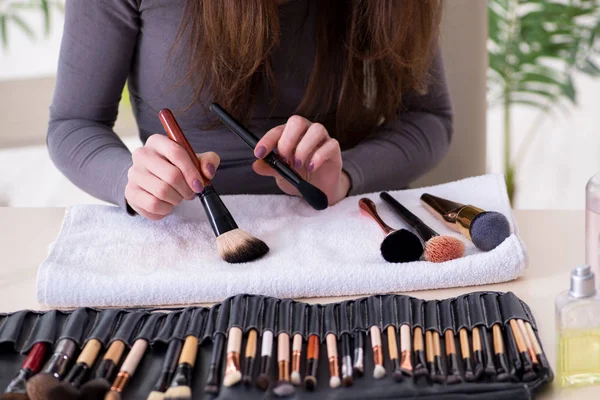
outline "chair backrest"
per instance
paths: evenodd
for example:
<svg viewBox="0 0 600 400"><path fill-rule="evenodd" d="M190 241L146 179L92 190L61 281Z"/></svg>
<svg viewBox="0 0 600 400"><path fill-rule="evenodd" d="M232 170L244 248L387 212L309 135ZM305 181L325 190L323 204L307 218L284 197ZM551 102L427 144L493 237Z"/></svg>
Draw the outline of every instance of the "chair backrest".
<svg viewBox="0 0 600 400"><path fill-rule="evenodd" d="M487 49L488 25L486 0L447 0L445 4L444 17L442 27L442 47L448 80L454 111L454 135L449 154L437 167L410 186L416 187L452 181L465 177L484 174L486 170L486 99L488 56Z"/></svg>

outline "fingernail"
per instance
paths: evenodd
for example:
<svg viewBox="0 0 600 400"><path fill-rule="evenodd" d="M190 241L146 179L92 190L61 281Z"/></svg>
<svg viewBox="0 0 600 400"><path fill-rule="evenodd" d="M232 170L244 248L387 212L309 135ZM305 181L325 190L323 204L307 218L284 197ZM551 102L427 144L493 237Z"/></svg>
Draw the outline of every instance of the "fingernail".
<svg viewBox="0 0 600 400"><path fill-rule="evenodd" d="M203 189L203 187L200 181L198 180L194 180L192 184L193 188L193 190L197 193L201 193Z"/></svg>
<svg viewBox="0 0 600 400"><path fill-rule="evenodd" d="M296 158L294 160L294 166L297 170L298 169L302 167L302 163L300 159Z"/></svg>
<svg viewBox="0 0 600 400"><path fill-rule="evenodd" d="M309 173L313 171L314 169L314 163L312 162L310 163L309 164L307 168L307 172L309 172Z"/></svg>
<svg viewBox="0 0 600 400"><path fill-rule="evenodd" d="M213 177L215 173L215 167L212 163L208 163L210 164L207 164L207 169L211 177Z"/></svg>
<svg viewBox="0 0 600 400"><path fill-rule="evenodd" d="M255 151L255 156L258 158L263 158L266 154L266 148L263 146L259 146Z"/></svg>

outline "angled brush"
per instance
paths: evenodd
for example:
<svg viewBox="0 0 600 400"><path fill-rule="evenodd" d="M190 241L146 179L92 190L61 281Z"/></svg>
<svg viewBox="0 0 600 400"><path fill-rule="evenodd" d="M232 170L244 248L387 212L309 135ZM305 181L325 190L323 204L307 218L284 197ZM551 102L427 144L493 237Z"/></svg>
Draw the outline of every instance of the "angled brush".
<svg viewBox="0 0 600 400"><path fill-rule="evenodd" d="M441 236L395 199L388 192L381 192L380 196L406 223L414 229L421 238L425 244L424 256L425 260L438 263L452 260L463 256L464 252L464 244L459 240L450 236Z"/></svg>
<svg viewBox="0 0 600 400"><path fill-rule="evenodd" d="M219 254L224 261L231 263L240 263L249 262L264 256L269 250L268 246L261 240L240 229L229 211L212 185L208 184L198 196L201 201L217 239L217 246ZM201 165L193 149L189 143L171 111L163 108L159 113L159 118L170 139L184 148L197 169L201 174Z"/></svg>

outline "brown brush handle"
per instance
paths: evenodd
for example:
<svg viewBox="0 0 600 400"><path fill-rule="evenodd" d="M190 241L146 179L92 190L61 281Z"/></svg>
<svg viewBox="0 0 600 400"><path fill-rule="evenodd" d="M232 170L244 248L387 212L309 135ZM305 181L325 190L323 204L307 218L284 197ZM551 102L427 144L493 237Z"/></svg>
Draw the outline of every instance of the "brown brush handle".
<svg viewBox="0 0 600 400"><path fill-rule="evenodd" d="M250 330L246 346L245 355L246 358L251 357L249 358L253 358L256 357L257 343L257 332L255 329L251 329L253 330Z"/></svg>
<svg viewBox="0 0 600 400"><path fill-rule="evenodd" d="M369 216L378 223L378 224L387 235L395 230L390 227L382 220L377 211L375 204L370 199L366 198L359 199L359 207L365 214Z"/></svg>
<svg viewBox="0 0 600 400"><path fill-rule="evenodd" d="M426 358L427 362L432 363L434 362L434 349L432 332L430 331L426 331L425 334L425 342Z"/></svg>
<svg viewBox="0 0 600 400"><path fill-rule="evenodd" d="M93 366L102 347L102 345L100 341L96 339L90 339L85 345L83 349L76 362L77 363L84 363L90 368Z"/></svg>
<svg viewBox="0 0 600 400"><path fill-rule="evenodd" d="M390 358L392 360L398 359L399 357L397 341L396 336L396 332L395 327L390 325L387 329L388 346Z"/></svg>
<svg viewBox="0 0 600 400"><path fill-rule="evenodd" d="M467 330L463 327L459 332L460 341L462 357L463 359L470 358L470 350L468 336Z"/></svg>
<svg viewBox="0 0 600 400"><path fill-rule="evenodd" d="M454 336L454 332L450 330L447 330L444 335L445 335L446 353L449 356L456 354L456 346Z"/></svg>
<svg viewBox="0 0 600 400"><path fill-rule="evenodd" d="M415 327L413 337L414 335L414 350L417 351L421 351L425 350L424 347L422 329L419 327Z"/></svg>
<svg viewBox="0 0 600 400"><path fill-rule="evenodd" d="M493 324L493 334L494 350L495 354L504 354L505 350L504 349L504 342L499 324L495 324L494 326Z"/></svg>
<svg viewBox="0 0 600 400"><path fill-rule="evenodd" d="M474 327L472 331L472 335L473 351L481 351L482 349L480 332L478 327Z"/></svg>
<svg viewBox="0 0 600 400"><path fill-rule="evenodd" d="M179 364L184 364L184 363L188 364L193 367L195 364L197 354L198 346L198 339L194 336L187 336L184 343L182 351L179 358Z"/></svg>
<svg viewBox="0 0 600 400"><path fill-rule="evenodd" d="M526 344L522 335L520 329L516 320L512 319L509 323L515 339L519 353L527 353L528 351Z"/></svg>
<svg viewBox="0 0 600 400"><path fill-rule="evenodd" d="M438 332L434 331L432 332L433 342L434 356L439 357L441 357L441 349L440 336Z"/></svg>
<svg viewBox="0 0 600 400"><path fill-rule="evenodd" d="M162 109L159 113L159 118L169 138L176 143L183 147L202 177L203 185L207 187L210 183L202 174L200 161L198 159L192 147L188 141L170 109Z"/></svg>
<svg viewBox="0 0 600 400"><path fill-rule="evenodd" d="M109 347L105 355L104 355L103 359L112 361L115 365L119 365L120 361L125 349L125 343L119 340L115 340Z"/></svg>
<svg viewBox="0 0 600 400"><path fill-rule="evenodd" d="M534 364L538 364L537 356L534 347L533 343L530 336L527 331L527 329L523 320L519 319L517 322L523 338L531 358Z"/></svg>

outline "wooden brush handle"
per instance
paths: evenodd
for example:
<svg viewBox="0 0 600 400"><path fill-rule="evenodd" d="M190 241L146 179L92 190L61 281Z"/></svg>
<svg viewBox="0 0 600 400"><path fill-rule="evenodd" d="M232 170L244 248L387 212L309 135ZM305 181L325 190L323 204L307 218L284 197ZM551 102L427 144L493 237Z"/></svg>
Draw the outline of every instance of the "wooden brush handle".
<svg viewBox="0 0 600 400"><path fill-rule="evenodd" d="M468 336L467 330L463 327L459 332L460 343L462 356L463 359L470 358L470 350Z"/></svg>
<svg viewBox="0 0 600 400"><path fill-rule="evenodd" d="M255 358L256 356L257 344L257 332L255 329L251 329L253 330L250 330L246 346L245 355L246 358Z"/></svg>
<svg viewBox="0 0 600 400"><path fill-rule="evenodd" d="M445 335L446 354L449 356L455 354L456 354L456 346L454 336L454 332L450 330L447 330L444 335Z"/></svg>
<svg viewBox="0 0 600 400"><path fill-rule="evenodd" d="M425 340L426 356L427 362L433 363L434 359L433 339L431 331L426 331L425 334Z"/></svg>
<svg viewBox="0 0 600 400"><path fill-rule="evenodd" d="M133 375L143 356L148 346L148 342L144 339L137 339L134 343L129 353L125 359L121 368L121 372L125 372L129 374L129 375Z"/></svg>
<svg viewBox="0 0 600 400"><path fill-rule="evenodd" d="M123 354L125 349L125 343L119 340L115 340L109 347L106 353L103 358L103 359L112 361L115 365L118 365Z"/></svg>
<svg viewBox="0 0 600 400"><path fill-rule="evenodd" d="M501 329L499 325L500 324L497 324L493 325L493 336L494 348L495 354L504 354L505 350L504 349L504 343Z"/></svg>
<svg viewBox="0 0 600 400"><path fill-rule="evenodd" d="M319 337L316 335L311 335L308 340L307 353L307 358L310 359L318 359L319 357Z"/></svg>
<svg viewBox="0 0 600 400"><path fill-rule="evenodd" d="M227 353L235 352L236 353L241 353L242 337L242 330L238 327L231 327L228 334Z"/></svg>
<svg viewBox="0 0 600 400"><path fill-rule="evenodd" d="M183 147L202 177L204 187L210 183L202 174L200 161L198 159L192 147L188 141L170 109L162 109L159 113L159 118L169 138L176 143Z"/></svg>
<svg viewBox="0 0 600 400"><path fill-rule="evenodd" d="M85 363L88 367L92 367L102 347L102 345L100 341L96 339L90 339L85 345L82 351L77 360L77 363Z"/></svg>
<svg viewBox="0 0 600 400"><path fill-rule="evenodd" d="M327 347L328 359L332 357L338 357L337 346L337 338L335 334L331 333L326 336L326 343Z"/></svg>
<svg viewBox="0 0 600 400"><path fill-rule="evenodd" d="M415 327L414 330L414 350L417 351L423 351L424 349L423 337L422 330L420 327Z"/></svg>
<svg viewBox="0 0 600 400"><path fill-rule="evenodd" d="M472 331L472 333L473 351L480 351L482 350L481 341L481 337L480 332L478 327L474 327Z"/></svg>
<svg viewBox="0 0 600 400"><path fill-rule="evenodd" d="M535 333L530 323L525 321L525 325L527 332L534 347L536 354L542 354L542 350Z"/></svg>
<svg viewBox="0 0 600 400"><path fill-rule="evenodd" d="M186 363L193 367L195 364L197 354L198 346L198 339L194 336L187 336L185 340L181 354L180 353L179 364Z"/></svg>
<svg viewBox="0 0 600 400"><path fill-rule="evenodd" d="M433 342L434 356L440 357L441 355L441 349L440 336L438 332L434 331L432 333L433 338Z"/></svg>
<svg viewBox="0 0 600 400"><path fill-rule="evenodd" d="M375 204L370 199L366 198L359 199L359 206L360 210L377 222L378 224L387 235L395 230L386 224L381 218L378 213Z"/></svg>
<svg viewBox="0 0 600 400"><path fill-rule="evenodd" d="M396 338L396 334L395 327L390 325L387 329L388 346L390 357L390 359L394 360L399 358L398 347Z"/></svg>
<svg viewBox="0 0 600 400"><path fill-rule="evenodd" d="M525 353L528 351L523 337L521 334L521 332L517 322L515 319L511 319L509 323L515 339L519 353Z"/></svg>
<svg viewBox="0 0 600 400"><path fill-rule="evenodd" d="M400 344L401 352L408 351L412 350L411 349L411 341L410 326L407 324L403 324L400 328Z"/></svg>

